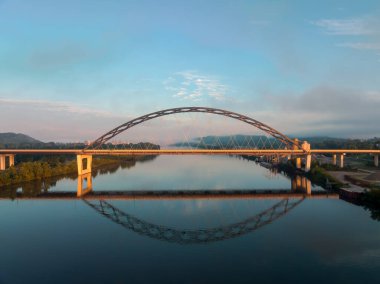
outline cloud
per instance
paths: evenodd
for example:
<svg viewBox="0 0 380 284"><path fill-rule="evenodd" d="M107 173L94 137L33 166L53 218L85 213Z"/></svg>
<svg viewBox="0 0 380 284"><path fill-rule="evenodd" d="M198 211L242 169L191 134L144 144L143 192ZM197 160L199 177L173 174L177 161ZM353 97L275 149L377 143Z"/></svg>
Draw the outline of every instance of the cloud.
<svg viewBox="0 0 380 284"><path fill-rule="evenodd" d="M10 99L0 98L0 112L3 123L0 124L0 132L17 132L24 133L43 141L71 142L76 141L93 140L118 125L130 119L130 117L119 115L109 112L70 102L54 102L46 100L16 99Z"/></svg>
<svg viewBox="0 0 380 284"><path fill-rule="evenodd" d="M323 85L310 89L301 94L288 95L284 97L280 97L275 95L267 95L266 98L269 102L267 106L266 110L259 111L254 115L264 122L287 134L319 136L317 135L327 135L337 137L380 137L380 129L378 123L380 119L379 109L380 107L380 91L376 90L370 91L360 91L355 89L324 86Z"/></svg>
<svg viewBox="0 0 380 284"><path fill-rule="evenodd" d="M337 45L341 47L346 47L359 50L373 50L377 51L380 50L380 42L376 43L366 42L344 42L346 43L341 43Z"/></svg>
<svg viewBox="0 0 380 284"><path fill-rule="evenodd" d="M356 18L354 19L321 19L312 23L317 26L323 29L327 34L331 35L350 36L354 36L369 35L378 33L380 31L375 27L378 26L378 21L374 20L371 18Z"/></svg>
<svg viewBox="0 0 380 284"><path fill-rule="evenodd" d="M94 51L87 47L82 44L76 43L54 43L49 46L42 46L32 52L28 58L28 62L32 67L37 68L59 68L79 63L92 58L94 55Z"/></svg>
<svg viewBox="0 0 380 284"><path fill-rule="evenodd" d="M310 89L300 94L288 94L280 96L268 90L263 97L237 103L230 103L223 108L245 114L266 124L287 135L304 136L314 136L327 135L335 137L349 137L353 138L380 137L380 129L378 123L380 119L380 90L360 91L356 89L334 87L321 85ZM76 141L93 140L113 128L137 116L129 117L69 102L53 102L45 100L11 99L0 98L0 112L5 123L1 124L0 132L21 132L44 141ZM209 135L249 134L258 134L255 128L238 121L218 116L206 116L200 115L170 116L150 121L132 129L118 139L134 142L143 141L151 141L155 143L171 143L188 138ZM258 106L257 100L264 102Z"/></svg>
<svg viewBox="0 0 380 284"><path fill-rule="evenodd" d="M36 109L44 111L55 112L64 112L74 114L78 114L83 115L87 114L92 115L99 117L119 117L110 112L93 109L82 105L78 105L70 102L54 102L46 100L40 100L18 99L9 99L0 97L0 105L3 107L18 106L22 106L30 108L36 110Z"/></svg>
<svg viewBox="0 0 380 284"><path fill-rule="evenodd" d="M169 91L173 93L173 98L178 98L184 100L189 100L195 102L202 101L206 99L211 99L219 101L223 101L226 100L225 94L227 90L227 86L221 83L215 78L211 76L201 75L194 71L182 71L184 72L179 72L170 77L164 82L165 88Z"/></svg>
<svg viewBox="0 0 380 284"><path fill-rule="evenodd" d="M356 41L349 41L341 43L336 44L336 46L358 50L363 51L380 51L380 20L377 18L368 16L366 17L357 18L351 19L321 19L312 23L317 26L321 28L329 35L342 36L354 38L359 38L364 40Z"/></svg>

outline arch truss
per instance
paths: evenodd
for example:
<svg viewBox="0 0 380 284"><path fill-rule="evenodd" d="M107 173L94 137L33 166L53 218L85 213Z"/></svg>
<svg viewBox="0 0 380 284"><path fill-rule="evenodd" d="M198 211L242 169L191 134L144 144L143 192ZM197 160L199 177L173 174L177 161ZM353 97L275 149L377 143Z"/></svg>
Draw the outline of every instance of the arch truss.
<svg viewBox="0 0 380 284"><path fill-rule="evenodd" d="M297 199L291 199L285 198L270 208L258 214L243 221L221 227L205 229L191 230L181 230L155 224L145 221L126 213L107 202L103 200L93 202L83 199L85 203L110 220L122 226L139 234L152 238L174 243L185 244L194 244L215 242L233 238L252 232L270 223L283 216L302 202L305 198Z"/></svg>
<svg viewBox="0 0 380 284"><path fill-rule="evenodd" d="M203 107L180 107L176 108L167 109L159 111L144 115L129 121L115 128L101 136L85 148L87 149L96 149L107 143L111 139L123 132L137 125L149 120L164 116L176 114L181 113L208 113L232 118L243 122L251 125L265 132L286 145L287 149L291 149L295 147L299 149L298 143L271 127L261 122L247 116L243 115L233 112L225 110L213 108Z"/></svg>

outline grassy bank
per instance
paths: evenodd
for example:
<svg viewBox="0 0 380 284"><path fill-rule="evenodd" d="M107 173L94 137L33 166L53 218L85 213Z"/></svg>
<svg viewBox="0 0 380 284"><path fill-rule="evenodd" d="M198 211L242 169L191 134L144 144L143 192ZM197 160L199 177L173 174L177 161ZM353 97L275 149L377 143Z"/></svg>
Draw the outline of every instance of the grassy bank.
<svg viewBox="0 0 380 284"><path fill-rule="evenodd" d="M0 187L19 184L34 181L45 180L54 177L69 175L75 175L77 172L77 164L75 159L70 161L61 162L53 161L55 162L44 161L26 162L20 163L1 172L0 173ZM140 156L138 157L98 157L94 158L92 167L95 169L100 169L105 168L107 171L107 165L117 164L123 167L130 167L135 165L136 161L143 161L149 159L149 157ZM101 174L101 171L94 171L93 175Z"/></svg>

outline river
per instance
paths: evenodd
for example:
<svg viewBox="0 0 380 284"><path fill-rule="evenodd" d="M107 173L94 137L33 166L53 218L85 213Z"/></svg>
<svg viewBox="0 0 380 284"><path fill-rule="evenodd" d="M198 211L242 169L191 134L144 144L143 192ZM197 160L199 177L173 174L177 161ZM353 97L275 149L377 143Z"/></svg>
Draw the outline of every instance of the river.
<svg viewBox="0 0 380 284"><path fill-rule="evenodd" d="M10 198L0 198L0 283L241 283L375 283L378 279L380 264L380 222L372 219L369 211L340 199L325 197L314 198L294 197L238 198L208 198L108 199L84 198L60 199L18 198L12 193ZM235 157L219 156L160 156L133 164L101 171L92 179L93 191L151 191L244 190L287 192L292 191L291 178L273 172L254 162ZM77 191L77 179L67 177L52 183L47 191L52 194ZM41 184L31 183L26 187L13 189L16 193L41 191ZM312 185L311 193L323 192L322 188Z"/></svg>

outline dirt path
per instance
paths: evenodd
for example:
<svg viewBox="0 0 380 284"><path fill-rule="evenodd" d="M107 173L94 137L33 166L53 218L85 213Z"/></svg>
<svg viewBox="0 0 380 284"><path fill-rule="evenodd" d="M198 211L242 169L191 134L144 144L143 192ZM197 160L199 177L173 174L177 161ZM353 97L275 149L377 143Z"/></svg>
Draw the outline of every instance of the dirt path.
<svg viewBox="0 0 380 284"><path fill-rule="evenodd" d="M353 184L346 180L344 176L346 175L353 176L361 178L368 176L368 174L364 173L357 173L345 171L328 171L329 174L339 181L347 185L347 186L344 187L344 189L352 192L362 193L366 191L367 189L364 187L363 187Z"/></svg>

